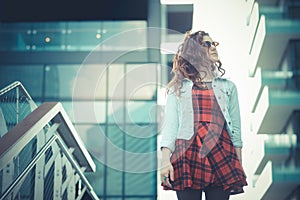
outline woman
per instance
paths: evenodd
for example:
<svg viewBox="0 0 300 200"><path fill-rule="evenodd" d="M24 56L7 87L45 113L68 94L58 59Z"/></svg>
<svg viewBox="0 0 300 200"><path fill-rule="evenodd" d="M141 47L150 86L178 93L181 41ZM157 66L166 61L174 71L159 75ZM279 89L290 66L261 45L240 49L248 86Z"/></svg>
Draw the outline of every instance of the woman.
<svg viewBox="0 0 300 200"><path fill-rule="evenodd" d="M212 41L208 33L203 31L199 31L194 33L189 32L187 33L174 58L172 73L175 75L168 85L165 112L165 123L162 132L161 151L162 149L162 164L161 173L162 185L165 190L175 190L179 200L201 200L202 192L205 192L206 200L227 200L231 194L243 193L243 186L247 186L246 177L241 164L242 160L241 153L242 143L240 129L240 116L238 99L236 86L229 80L222 78L225 72L221 65L216 47L219 43Z"/></svg>

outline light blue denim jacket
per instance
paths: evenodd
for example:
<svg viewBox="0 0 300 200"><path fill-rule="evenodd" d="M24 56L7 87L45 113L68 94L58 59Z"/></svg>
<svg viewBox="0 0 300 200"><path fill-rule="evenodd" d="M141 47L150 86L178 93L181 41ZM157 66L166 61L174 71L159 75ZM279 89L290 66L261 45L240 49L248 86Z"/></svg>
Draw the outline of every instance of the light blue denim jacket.
<svg viewBox="0 0 300 200"><path fill-rule="evenodd" d="M193 136L194 132L194 115L192 101L192 90L193 82L188 79L184 79L182 88L180 89L181 95L179 96L174 93L171 88L167 96L166 104L165 109L165 120L164 125L162 130L162 134L161 147L167 147L173 152L175 148L175 143L176 139L184 139L188 140ZM217 77L212 82L214 94L221 109L226 122L226 128L228 132L235 147L242 147L241 132L241 128L240 113L237 90L235 84L227 79Z"/></svg>

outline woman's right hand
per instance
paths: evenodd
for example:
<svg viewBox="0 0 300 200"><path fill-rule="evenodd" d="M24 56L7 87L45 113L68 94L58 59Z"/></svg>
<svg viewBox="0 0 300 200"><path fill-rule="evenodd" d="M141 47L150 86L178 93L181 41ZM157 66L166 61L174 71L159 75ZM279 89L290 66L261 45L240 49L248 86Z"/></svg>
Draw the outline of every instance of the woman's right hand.
<svg viewBox="0 0 300 200"><path fill-rule="evenodd" d="M162 148L162 157L161 168L160 172L161 180L163 183L165 185L171 188L172 188L170 181L174 181L174 170L172 165L170 161L170 157L171 151L167 148Z"/></svg>
<svg viewBox="0 0 300 200"><path fill-rule="evenodd" d="M172 188L172 183L171 185L170 181L174 181L174 170L172 165L170 161L170 160L168 161L162 161L162 164L160 172L162 183L163 181L163 184L171 188Z"/></svg>

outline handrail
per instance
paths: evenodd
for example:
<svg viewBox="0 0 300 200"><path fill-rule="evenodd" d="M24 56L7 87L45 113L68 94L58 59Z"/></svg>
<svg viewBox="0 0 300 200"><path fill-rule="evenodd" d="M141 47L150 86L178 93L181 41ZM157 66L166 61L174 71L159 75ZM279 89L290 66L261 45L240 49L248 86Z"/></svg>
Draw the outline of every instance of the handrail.
<svg viewBox="0 0 300 200"><path fill-rule="evenodd" d="M57 138L56 134L55 136L54 134L47 142L41 150L36 154L32 160L26 167L23 171L23 172L18 175L15 180L7 189L2 195L0 198L0 200L1 200L5 199L8 194L12 192L12 191L21 181L25 179L26 176L35 165L37 162L51 146L55 141Z"/></svg>
<svg viewBox="0 0 300 200"><path fill-rule="evenodd" d="M20 106L20 97L25 97L25 98L29 105L31 109L30 109L31 111L36 108L37 108L37 106L25 88L20 81L16 81L11 84L0 90L0 99L8 93L14 89L16 90L15 98L16 104L15 103L16 109L13 111L16 112L16 124L19 123L20 117Z"/></svg>
<svg viewBox="0 0 300 200"><path fill-rule="evenodd" d="M80 166L85 166L87 171L95 171L96 169L95 164L87 150L69 118L62 107L61 103L57 102L52 102L48 103L44 103L27 116L6 134L0 139L0 168L3 168L11 159L17 155L34 136L38 134L41 129L40 127L45 127L49 122L56 123L60 124L57 131L60 136L68 148L74 148L73 155L76 160Z"/></svg>
<svg viewBox="0 0 300 200"><path fill-rule="evenodd" d="M69 160L71 164L76 170L76 171L80 177L84 184L88 189L88 193L93 197L95 198L93 199L98 199L98 197L96 193L94 191L92 187L87 179L81 171L81 169L75 161L64 144L62 140L59 135L56 135L57 138L56 141L58 145L62 151L66 156L68 160Z"/></svg>
<svg viewBox="0 0 300 200"><path fill-rule="evenodd" d="M56 141L58 145L67 158L75 169L78 174L86 187L87 187L87 191L93 198L93 199L97 200L99 199L97 195L94 191L92 187L87 179L81 170L81 169L73 158L62 140L59 135L55 134L47 141L47 142L44 146L34 157L24 170L9 187L2 195L0 199L1 200L2 200L20 183L26 176L35 165L38 161L52 145L55 141ZM58 126L57 124L54 129L56 130Z"/></svg>
<svg viewBox="0 0 300 200"><path fill-rule="evenodd" d="M20 81L16 81L11 84L0 90L0 96L1 96L6 93L19 86L22 90L27 98L30 100L32 100L31 96L29 94L25 88Z"/></svg>

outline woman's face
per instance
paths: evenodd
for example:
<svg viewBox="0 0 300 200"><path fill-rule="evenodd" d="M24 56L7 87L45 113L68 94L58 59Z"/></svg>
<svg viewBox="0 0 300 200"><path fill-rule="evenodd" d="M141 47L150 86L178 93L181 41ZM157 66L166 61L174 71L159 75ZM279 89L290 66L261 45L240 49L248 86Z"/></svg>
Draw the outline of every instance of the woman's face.
<svg viewBox="0 0 300 200"><path fill-rule="evenodd" d="M203 36L203 38L202 45L206 47L207 48L208 58L214 63L220 60L219 59L218 53L216 47L218 44L219 43L214 41L208 36Z"/></svg>

